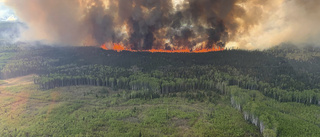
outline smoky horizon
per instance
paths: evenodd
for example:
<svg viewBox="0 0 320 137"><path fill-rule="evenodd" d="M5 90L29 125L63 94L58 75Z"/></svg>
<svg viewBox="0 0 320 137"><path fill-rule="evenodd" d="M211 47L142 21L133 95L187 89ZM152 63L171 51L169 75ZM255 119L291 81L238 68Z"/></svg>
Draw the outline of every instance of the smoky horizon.
<svg viewBox="0 0 320 137"><path fill-rule="evenodd" d="M28 29L22 27L20 41L35 41L40 40L48 43L60 45L89 46L98 46L105 45L109 50L116 44L122 45L124 48L134 50L149 50L153 49L170 50L178 50L185 49L194 50L228 48L255 49L265 49L279 44L288 42L299 45L303 45L310 44L319 45L318 37L320 33L320 29L316 26L318 23L320 14L319 2L315 1L302 2L297 0L272 0L268 1L252 0L163 0L119 0L115 1L107 0L71 0L67 1L59 0L27 0L23 1L11 0L5 0L4 4L14 10L20 20L28 25Z"/></svg>

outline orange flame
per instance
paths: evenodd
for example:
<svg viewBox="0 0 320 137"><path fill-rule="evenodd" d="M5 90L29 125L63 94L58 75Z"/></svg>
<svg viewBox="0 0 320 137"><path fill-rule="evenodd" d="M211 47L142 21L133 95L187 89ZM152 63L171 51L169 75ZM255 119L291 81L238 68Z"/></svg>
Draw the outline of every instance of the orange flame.
<svg viewBox="0 0 320 137"><path fill-rule="evenodd" d="M122 45L118 44L114 44L113 49L114 50L118 52L125 50L125 49Z"/></svg>
<svg viewBox="0 0 320 137"><path fill-rule="evenodd" d="M108 50L108 47L107 49L106 44L104 44L100 47L103 48L101 49Z"/></svg>
<svg viewBox="0 0 320 137"><path fill-rule="evenodd" d="M225 49L220 47L218 48L214 48L214 47L211 49L201 49L191 50L187 48L181 49L166 50L162 49L158 49L142 50L135 50L128 48L126 48L120 44L115 43L114 42L113 47L112 49L109 49L112 50L119 52L123 51L138 52L143 52L160 53L203 53L207 52L222 51ZM100 47L105 50L109 50L107 47L106 44L104 44Z"/></svg>

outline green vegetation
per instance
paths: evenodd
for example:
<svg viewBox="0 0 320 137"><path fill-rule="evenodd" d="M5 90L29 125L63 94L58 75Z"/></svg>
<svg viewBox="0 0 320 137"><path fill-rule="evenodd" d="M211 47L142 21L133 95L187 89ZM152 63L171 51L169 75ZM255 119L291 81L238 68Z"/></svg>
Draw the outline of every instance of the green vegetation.
<svg viewBox="0 0 320 137"><path fill-rule="evenodd" d="M7 82L3 80L0 80L0 85L7 84Z"/></svg>
<svg viewBox="0 0 320 137"><path fill-rule="evenodd" d="M1 68L1 79L15 78L19 80L12 80L0 81L1 97L0 122L5 124L0 125L0 136L160 136L263 136L267 137L284 136L320 136L319 128L320 124L319 114L320 96L320 65L318 53L319 48L309 47L305 49L283 46L277 47L264 51L248 51L236 50L198 54L139 53L106 51L92 47L33 47L23 48L15 46L7 49L3 47L3 56L0 60L4 64ZM27 76L28 82L20 82L25 80L23 76L34 74L36 76Z"/></svg>
<svg viewBox="0 0 320 137"><path fill-rule="evenodd" d="M23 85L23 89L9 88L1 93L1 104L0 116L1 114L0 136L141 136L227 136L260 136L257 128L245 121L240 112L230 106L229 99L216 93L216 103L212 103L207 100L201 102L191 99L187 99L183 97L168 95L154 99L130 99L130 92L124 90L118 91L114 91L108 88L101 87L81 86L58 88L46 91L39 90L32 84Z"/></svg>
<svg viewBox="0 0 320 137"><path fill-rule="evenodd" d="M248 120L252 123L260 128L260 132L262 130L264 136L301 136L320 136L319 125L319 116L320 108L317 106L308 106L297 103L281 103L275 100L263 96L259 91L240 89L236 87L231 87L231 101L234 107L242 112L246 120Z"/></svg>
<svg viewBox="0 0 320 137"><path fill-rule="evenodd" d="M0 47L0 70L4 69L3 68L8 62L11 58L15 56L15 54L18 50L18 47L14 45L9 45L11 46L4 46Z"/></svg>

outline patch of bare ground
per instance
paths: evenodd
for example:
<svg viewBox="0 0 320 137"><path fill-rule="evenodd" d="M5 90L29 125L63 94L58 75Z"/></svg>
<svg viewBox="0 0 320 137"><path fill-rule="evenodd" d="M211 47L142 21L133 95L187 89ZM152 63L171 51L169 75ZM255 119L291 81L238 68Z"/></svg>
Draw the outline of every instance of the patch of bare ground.
<svg viewBox="0 0 320 137"><path fill-rule="evenodd" d="M11 104L10 105L11 108L9 112L9 116L10 114L12 118L13 117L16 116L20 114L25 110L23 109L26 104L27 103L29 99L28 98L29 94L27 93L22 92L17 94L19 95L15 97L15 102L14 102Z"/></svg>
<svg viewBox="0 0 320 137"><path fill-rule="evenodd" d="M32 111L39 110L37 109L48 107L48 109L46 113L48 118L50 114L53 108L54 108L58 105L59 101L58 100L60 96L60 92L53 92L49 94L49 96L50 100L47 100L40 97L41 98L32 96L33 92L29 92L32 90L37 90L36 88L34 89L26 89L22 87L28 87L33 84L33 80L35 75L29 75L27 76L13 78L5 80L4 81L5 84L0 85L0 93L1 99L4 99L13 98L5 102L0 106L0 110L5 110L0 115L4 116L9 118L11 122L15 122L12 120L15 119L20 116L18 115ZM17 88L15 93L11 92L8 88L12 88L10 87L20 87L22 88Z"/></svg>
<svg viewBox="0 0 320 137"><path fill-rule="evenodd" d="M9 79L5 80L4 79L5 84L0 85L0 87L4 87L18 85L23 85L32 84L34 79L34 76L36 75L28 75L26 76L25 76L14 78Z"/></svg>

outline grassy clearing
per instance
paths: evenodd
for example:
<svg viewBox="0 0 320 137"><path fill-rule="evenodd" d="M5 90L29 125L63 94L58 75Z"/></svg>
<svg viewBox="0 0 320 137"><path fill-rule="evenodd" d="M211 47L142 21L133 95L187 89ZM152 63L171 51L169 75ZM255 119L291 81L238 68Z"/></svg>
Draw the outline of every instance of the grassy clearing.
<svg viewBox="0 0 320 137"><path fill-rule="evenodd" d="M200 102L178 97L164 97L146 100L142 99L128 99L128 91L113 91L107 88L101 87L82 86L58 88L46 91L39 90L32 84L18 85L14 84L9 86L0 88L4 89L0 96L1 101L0 118L0 136L100 136L198 136L261 136L257 128L251 125L243 119L242 114L230 106L228 98L222 98L215 104L204 101Z"/></svg>
<svg viewBox="0 0 320 137"><path fill-rule="evenodd" d="M7 84L7 82L3 80L0 80L0 85Z"/></svg>

